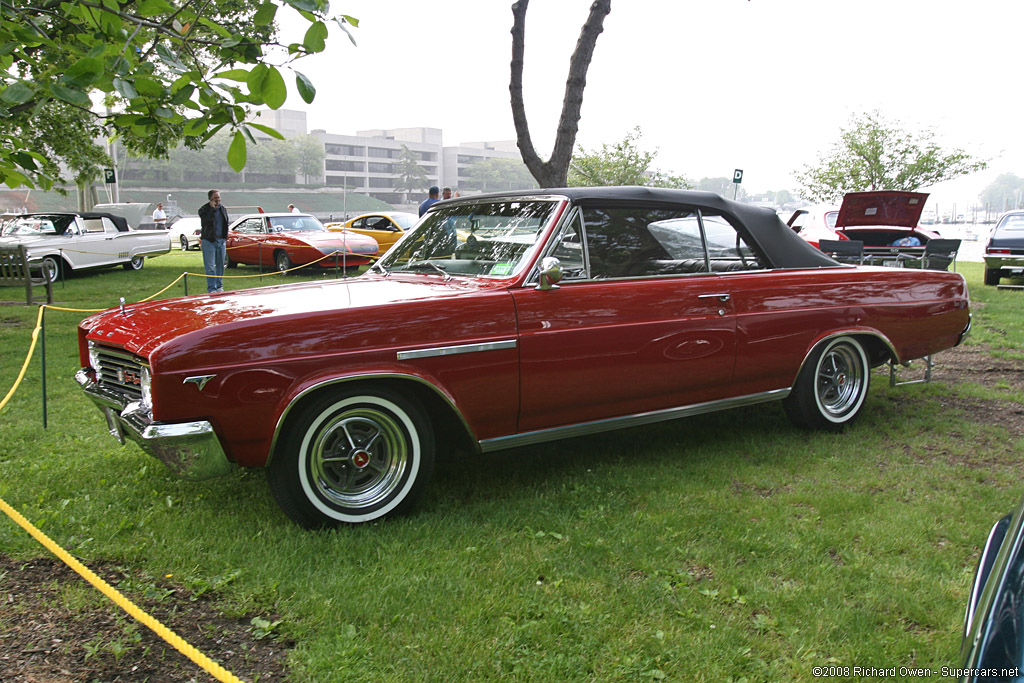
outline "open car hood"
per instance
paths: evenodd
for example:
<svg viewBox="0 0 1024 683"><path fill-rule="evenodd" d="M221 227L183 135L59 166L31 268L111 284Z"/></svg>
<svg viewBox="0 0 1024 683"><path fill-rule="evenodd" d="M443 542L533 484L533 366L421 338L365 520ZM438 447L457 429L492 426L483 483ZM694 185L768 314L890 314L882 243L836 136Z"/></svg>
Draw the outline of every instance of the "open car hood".
<svg viewBox="0 0 1024 683"><path fill-rule="evenodd" d="M925 193L898 191L870 191L868 192L852 192L845 195L836 223L836 229L869 226L889 226L911 228L917 227L926 201L929 195Z"/></svg>

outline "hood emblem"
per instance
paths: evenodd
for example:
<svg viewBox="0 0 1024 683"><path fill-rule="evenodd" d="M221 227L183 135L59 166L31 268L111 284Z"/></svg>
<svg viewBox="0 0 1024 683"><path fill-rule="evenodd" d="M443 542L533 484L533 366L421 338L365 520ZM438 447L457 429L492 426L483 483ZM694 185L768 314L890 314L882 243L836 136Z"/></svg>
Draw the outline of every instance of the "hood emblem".
<svg viewBox="0 0 1024 683"><path fill-rule="evenodd" d="M191 376L184 379L182 384L194 383L197 387L201 392L207 383L216 376L214 373L209 375Z"/></svg>

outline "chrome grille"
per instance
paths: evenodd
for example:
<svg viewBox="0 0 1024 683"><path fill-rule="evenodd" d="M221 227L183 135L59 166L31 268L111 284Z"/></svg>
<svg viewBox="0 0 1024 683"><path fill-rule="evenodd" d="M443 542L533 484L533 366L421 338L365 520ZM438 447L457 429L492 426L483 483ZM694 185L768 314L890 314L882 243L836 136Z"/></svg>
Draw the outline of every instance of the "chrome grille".
<svg viewBox="0 0 1024 683"><path fill-rule="evenodd" d="M96 346L100 368L98 379L100 385L124 395L130 400L140 400L142 396L141 386L142 368L147 365L144 359L120 350L100 346Z"/></svg>

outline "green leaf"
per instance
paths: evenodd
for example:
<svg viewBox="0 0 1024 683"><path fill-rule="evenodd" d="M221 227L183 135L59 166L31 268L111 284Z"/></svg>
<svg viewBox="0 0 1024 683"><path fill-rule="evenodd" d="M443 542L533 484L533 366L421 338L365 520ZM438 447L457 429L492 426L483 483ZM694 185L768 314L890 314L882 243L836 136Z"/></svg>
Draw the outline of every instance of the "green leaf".
<svg viewBox="0 0 1024 683"><path fill-rule="evenodd" d="M51 93L56 97L61 100L81 107L90 108L92 103L88 95L79 90L72 89L56 83L52 83L49 87Z"/></svg>
<svg viewBox="0 0 1024 683"><path fill-rule="evenodd" d="M311 12L315 12L320 9L317 2L314 0L284 0L285 3L298 10L303 10Z"/></svg>
<svg viewBox="0 0 1024 683"><path fill-rule="evenodd" d="M354 27L358 28L359 24L359 20L356 18L349 15L341 15L338 20L343 20L350 24Z"/></svg>
<svg viewBox="0 0 1024 683"><path fill-rule="evenodd" d="M267 134L274 138L281 140L286 139L280 132L275 129L265 125L250 122L245 125L256 129Z"/></svg>
<svg viewBox="0 0 1024 683"><path fill-rule="evenodd" d="M253 17L253 23L258 26L262 26L269 25L274 19L278 6L271 2L263 2Z"/></svg>
<svg viewBox="0 0 1024 683"><path fill-rule="evenodd" d="M179 73L187 71L187 68L168 47L162 44L158 44L156 48L156 52L161 61L168 65L175 71Z"/></svg>
<svg viewBox="0 0 1024 683"><path fill-rule="evenodd" d="M250 93L254 95L259 95L262 89L264 81L268 75L269 67L264 64L257 64L249 73L246 81Z"/></svg>
<svg viewBox="0 0 1024 683"><path fill-rule="evenodd" d="M136 89L140 94L150 96L158 96L164 94L164 88L162 84L156 80L140 76L134 79L134 85Z"/></svg>
<svg viewBox="0 0 1024 683"><path fill-rule="evenodd" d="M22 104L30 100L35 94L35 90L31 87L20 81L16 81L0 92L0 101L10 105L17 105Z"/></svg>
<svg viewBox="0 0 1024 683"><path fill-rule="evenodd" d="M202 24L216 33L225 38L231 37L230 31L216 22L205 16L200 16L197 20L197 22Z"/></svg>
<svg viewBox="0 0 1024 683"><path fill-rule="evenodd" d="M180 105L184 104L190 100L195 88L193 85L190 84L184 87L174 94L169 103L175 105Z"/></svg>
<svg viewBox="0 0 1024 683"><path fill-rule="evenodd" d="M228 151L227 156L228 163L235 172L241 172L245 165L246 161L246 147L244 135L240 131L236 131L233 139Z"/></svg>
<svg viewBox="0 0 1024 683"><path fill-rule="evenodd" d="M85 57L80 59L67 69L61 79L62 83L73 88L85 88L93 84L103 76L104 70L103 62L99 59L91 57Z"/></svg>
<svg viewBox="0 0 1024 683"><path fill-rule="evenodd" d="M296 86L300 96L307 104L313 102L316 94L316 90L310 79L300 72L295 72L296 76Z"/></svg>
<svg viewBox="0 0 1024 683"><path fill-rule="evenodd" d="M216 73L215 76L221 78L245 83L249 82L251 76L251 72L244 69L232 69L222 72ZM258 68L258 66L253 69Z"/></svg>
<svg viewBox="0 0 1024 683"><path fill-rule="evenodd" d="M33 187L33 186L26 176L10 168L6 168L0 167L0 184L6 185L11 188L16 188L22 185Z"/></svg>
<svg viewBox="0 0 1024 683"><path fill-rule="evenodd" d="M125 98L130 100L138 97L138 92L130 81L127 81L116 76L113 80L114 89Z"/></svg>
<svg viewBox="0 0 1024 683"><path fill-rule="evenodd" d="M264 79L260 93L262 98L269 107L276 110L282 106L286 100L287 96L287 88L283 78L278 70L274 67L269 67L266 79Z"/></svg>
<svg viewBox="0 0 1024 683"><path fill-rule="evenodd" d="M166 13L174 12L175 7L165 0L142 0L138 6L138 12L141 17L151 17Z"/></svg>
<svg viewBox="0 0 1024 683"><path fill-rule="evenodd" d="M321 21L317 21L311 25L304 36L303 43L307 50L311 52L322 52L326 45L325 41L328 36L328 30L325 24Z"/></svg>
<svg viewBox="0 0 1024 683"><path fill-rule="evenodd" d="M195 118L189 120L184 126L183 131L186 136L195 137L202 135L208 127L209 123L205 118Z"/></svg>
<svg viewBox="0 0 1024 683"><path fill-rule="evenodd" d="M345 22L341 19L339 17L336 21L341 30L345 32L349 39L351 43L355 46L357 46L356 41Z"/></svg>
<svg viewBox="0 0 1024 683"><path fill-rule="evenodd" d="M12 155L16 162L23 168L33 171L39 169L33 157L28 153L20 150Z"/></svg>

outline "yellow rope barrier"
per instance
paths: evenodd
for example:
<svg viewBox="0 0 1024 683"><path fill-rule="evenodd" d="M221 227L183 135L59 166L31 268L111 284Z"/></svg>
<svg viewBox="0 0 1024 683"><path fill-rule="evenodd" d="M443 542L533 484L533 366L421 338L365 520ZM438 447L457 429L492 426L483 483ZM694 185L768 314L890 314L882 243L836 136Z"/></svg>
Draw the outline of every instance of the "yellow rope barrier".
<svg viewBox="0 0 1024 683"><path fill-rule="evenodd" d="M21 383L24 377L31 359L33 355L41 328L43 314L45 309L45 305L41 305L38 312L36 324L31 336L31 341L30 348L19 373L12 387L0 403L0 411L5 407Z"/></svg>
<svg viewBox="0 0 1024 683"><path fill-rule="evenodd" d="M216 679L225 683L243 683L243 681L215 662L146 612L141 609L53 541L0 497L0 509L34 538L97 589L135 619L149 628L160 637Z"/></svg>

